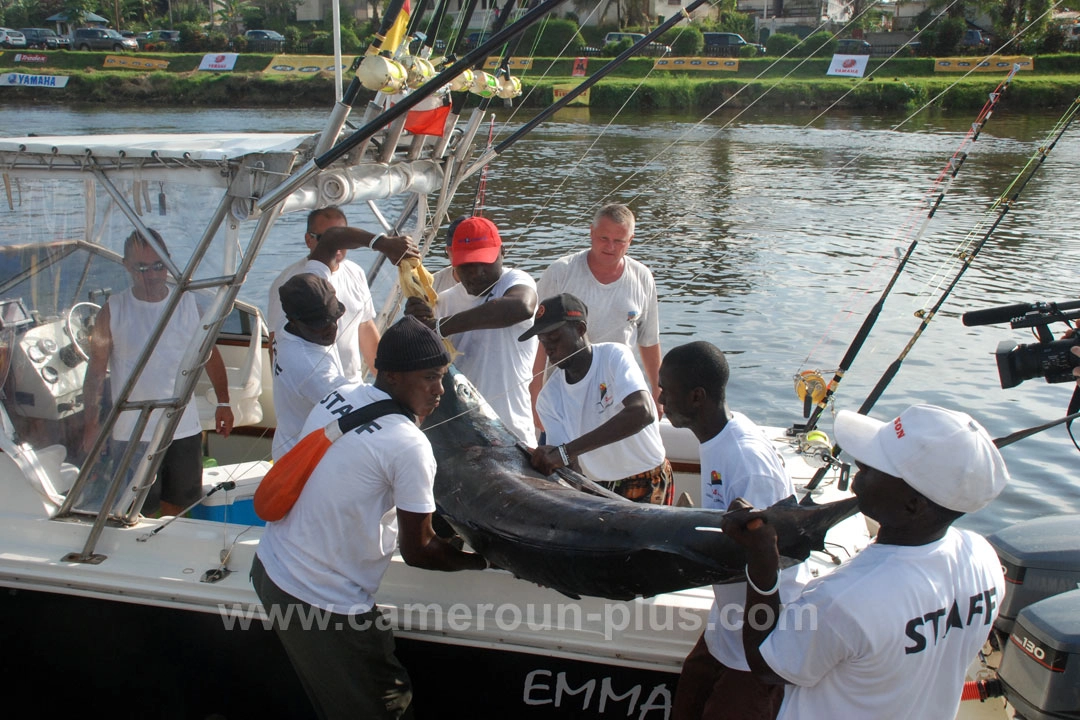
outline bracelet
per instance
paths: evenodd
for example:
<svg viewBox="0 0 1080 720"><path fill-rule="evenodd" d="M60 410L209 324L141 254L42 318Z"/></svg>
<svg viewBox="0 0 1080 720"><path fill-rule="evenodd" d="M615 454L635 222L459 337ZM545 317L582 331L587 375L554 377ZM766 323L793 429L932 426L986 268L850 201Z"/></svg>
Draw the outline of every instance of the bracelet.
<svg viewBox="0 0 1080 720"><path fill-rule="evenodd" d="M439 317L440 318L436 318L434 329L434 331L439 337L443 337L441 329L441 322L443 318Z"/></svg>
<svg viewBox="0 0 1080 720"><path fill-rule="evenodd" d="M748 563L745 568L745 573L748 585L758 594L764 596L769 596L777 593L780 581L779 572L777 573L777 577L773 587L766 591L758 588L750 578Z"/></svg>
<svg viewBox="0 0 1080 720"><path fill-rule="evenodd" d="M387 238L383 232L379 234L374 236L370 241L369 246L371 249L375 249L375 245L379 240Z"/></svg>
<svg viewBox="0 0 1080 720"><path fill-rule="evenodd" d="M218 402L217 405L218 408L231 408L231 404L228 402Z"/></svg>
<svg viewBox="0 0 1080 720"><path fill-rule="evenodd" d="M564 466L570 466L570 459L567 452L565 444L557 446L559 454Z"/></svg>

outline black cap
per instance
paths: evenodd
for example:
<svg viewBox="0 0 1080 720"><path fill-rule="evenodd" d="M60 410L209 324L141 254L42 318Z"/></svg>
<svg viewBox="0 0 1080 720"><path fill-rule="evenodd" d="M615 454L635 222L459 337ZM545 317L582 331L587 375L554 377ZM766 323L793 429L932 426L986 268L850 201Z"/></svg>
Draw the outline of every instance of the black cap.
<svg viewBox="0 0 1080 720"><path fill-rule="evenodd" d="M519 341L524 341L540 333L545 333L558 328L569 322L576 322L587 323L587 308L583 302L574 295L568 293L565 293L545 299L539 305L535 314L533 326L519 337Z"/></svg>
<svg viewBox="0 0 1080 720"><path fill-rule="evenodd" d="M337 300L335 291L332 285L320 276L309 273L303 273L291 277L279 287L279 296L283 311L289 321L318 326L339 318L344 314L345 310L341 303Z"/></svg>
<svg viewBox="0 0 1080 720"><path fill-rule="evenodd" d="M442 340L435 332L413 316L406 316L385 331L379 342L374 367L379 371L404 372L429 369L450 364L451 360Z"/></svg>

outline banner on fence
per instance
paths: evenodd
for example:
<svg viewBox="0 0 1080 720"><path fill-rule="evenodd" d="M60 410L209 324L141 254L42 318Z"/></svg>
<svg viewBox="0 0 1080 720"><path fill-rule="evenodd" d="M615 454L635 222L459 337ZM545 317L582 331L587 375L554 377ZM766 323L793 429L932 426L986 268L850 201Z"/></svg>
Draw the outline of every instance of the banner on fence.
<svg viewBox="0 0 1080 720"><path fill-rule="evenodd" d="M59 88L65 87L68 81L68 76L41 75L17 73L5 73L0 75L0 85L7 86L27 86L36 87Z"/></svg>
<svg viewBox="0 0 1080 720"><path fill-rule="evenodd" d="M104 61L104 67L109 68L125 68L149 70L162 70L167 69L170 61L164 60L112 55L107 55Z"/></svg>
<svg viewBox="0 0 1080 720"><path fill-rule="evenodd" d="M738 71L739 63L738 58L688 57L676 57L672 58L658 58L654 63L654 70L699 70L722 71Z"/></svg>
<svg viewBox="0 0 1080 720"><path fill-rule="evenodd" d="M1007 72L1014 65L1020 65L1020 70L1033 70L1033 58L1029 56L987 56L969 57L936 58L934 66L935 72Z"/></svg>
<svg viewBox="0 0 1080 720"><path fill-rule="evenodd" d="M312 75L322 71L334 73L334 58L329 56L307 55L278 55L273 58L270 64L263 72L273 74L300 75ZM344 72L348 69L349 64L343 62L341 67Z"/></svg>

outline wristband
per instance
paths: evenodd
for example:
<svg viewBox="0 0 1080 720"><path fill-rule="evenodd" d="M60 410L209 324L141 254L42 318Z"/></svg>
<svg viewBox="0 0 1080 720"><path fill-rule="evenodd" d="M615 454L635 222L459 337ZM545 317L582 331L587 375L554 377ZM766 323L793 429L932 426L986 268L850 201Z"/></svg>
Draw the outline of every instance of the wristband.
<svg viewBox="0 0 1080 720"><path fill-rule="evenodd" d="M231 404L228 402L218 402L217 405L218 408L222 408L231 407Z"/></svg>
<svg viewBox="0 0 1080 720"><path fill-rule="evenodd" d="M386 235L382 233L374 236L371 240L369 246L371 249L375 249L375 245L380 239L385 239Z"/></svg>
<svg viewBox="0 0 1080 720"><path fill-rule="evenodd" d="M443 337L441 329L441 320L444 319L440 317L435 319L434 331L439 337Z"/></svg>
<svg viewBox="0 0 1080 720"><path fill-rule="evenodd" d="M766 591L761 589L756 586L750 577L748 564L745 568L745 573L748 585L758 594L764 596L769 596L777 593L780 580L778 571L777 577L773 587Z"/></svg>
<svg viewBox="0 0 1080 720"><path fill-rule="evenodd" d="M565 444L557 446L558 453L565 467L570 465L570 459L566 450Z"/></svg>

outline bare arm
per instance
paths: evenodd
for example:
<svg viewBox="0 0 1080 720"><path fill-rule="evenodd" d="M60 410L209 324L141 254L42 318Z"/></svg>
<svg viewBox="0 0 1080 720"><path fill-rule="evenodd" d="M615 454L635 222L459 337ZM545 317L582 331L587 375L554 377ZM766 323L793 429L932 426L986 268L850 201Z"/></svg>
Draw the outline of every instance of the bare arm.
<svg viewBox="0 0 1080 720"><path fill-rule="evenodd" d="M751 510L749 503L738 497L730 506L721 523L723 532L747 550L747 576L751 582L747 582L744 619L743 628L743 643L746 659L752 673L767 682L780 683L786 682L773 671L760 652L760 646L772 632L776 625L780 609L779 593L776 589L779 582L779 555L775 529L764 521L762 514ZM760 593L761 589L772 591L767 594Z"/></svg>
<svg viewBox="0 0 1080 720"><path fill-rule="evenodd" d="M661 364L662 357L660 344L659 343L649 346L639 346L639 351L645 376L650 386L659 417L663 418L663 409L658 400L660 394L659 377L659 371Z"/></svg>
<svg viewBox="0 0 1080 720"><path fill-rule="evenodd" d="M643 390L632 393L623 399L623 409L598 427L565 444L564 449L571 460L584 453L616 442L639 432L655 420L648 394ZM547 475L564 466L558 446L545 445L535 449L532 454L531 463L534 468Z"/></svg>
<svg viewBox="0 0 1080 720"><path fill-rule="evenodd" d="M481 570L487 567L487 561L479 554L462 552L443 539L437 536L432 526L431 513L416 513L398 509L397 514L399 529L399 545L402 556L408 565L430 570L453 571L472 569Z"/></svg>
<svg viewBox="0 0 1080 720"><path fill-rule="evenodd" d="M495 298L478 306L442 319L440 325L441 334L445 336L471 330L505 328L529 319L533 316L537 302L536 291L525 285L512 286L501 298Z"/></svg>
<svg viewBox="0 0 1080 720"><path fill-rule="evenodd" d="M109 307L107 303L97 314L90 339L89 356L83 385L84 423L82 446L84 452L88 452L100 430L99 418L102 406L102 394L112 348L112 343Z"/></svg>
<svg viewBox="0 0 1080 720"><path fill-rule="evenodd" d="M317 260L331 266L336 260L338 251L365 247L369 247L382 253L396 265L405 257L419 257L419 251L409 236L400 236L376 235L360 228L335 226L322 233L315 248L309 255L309 259Z"/></svg>
<svg viewBox="0 0 1080 720"><path fill-rule="evenodd" d="M359 324L358 330L359 344L360 350L367 368L370 373L375 374L376 370L374 365L380 336L376 325L373 319Z"/></svg>
<svg viewBox="0 0 1080 720"><path fill-rule="evenodd" d="M214 389L218 404L215 410L215 431L224 437L228 437L234 425L234 417L231 409L228 405L230 399L229 393L227 372L221 355L218 349L214 346L206 365L206 374Z"/></svg>

